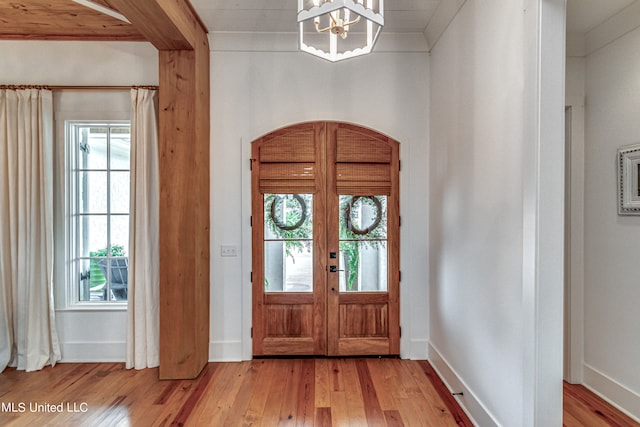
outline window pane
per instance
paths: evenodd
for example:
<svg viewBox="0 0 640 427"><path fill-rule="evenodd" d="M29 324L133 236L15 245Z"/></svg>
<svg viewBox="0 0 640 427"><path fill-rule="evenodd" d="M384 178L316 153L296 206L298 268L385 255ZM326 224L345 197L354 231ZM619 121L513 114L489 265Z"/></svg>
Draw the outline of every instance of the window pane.
<svg viewBox="0 0 640 427"><path fill-rule="evenodd" d="M264 229L265 241L264 245L265 285L265 292L313 292L313 226L312 222L313 198L312 194L265 194L264 199L265 218Z"/></svg>
<svg viewBox="0 0 640 427"><path fill-rule="evenodd" d="M110 185L111 207L110 205L111 213L129 213L129 209L130 201L129 197L130 191L130 172L111 172L110 175L111 180Z"/></svg>
<svg viewBox="0 0 640 427"><path fill-rule="evenodd" d="M111 144L110 169L122 169L126 170L130 169L130 132L128 127L116 127L111 129L111 138L110 140Z"/></svg>
<svg viewBox="0 0 640 427"><path fill-rule="evenodd" d="M313 199L311 194L265 194L264 198L265 216L265 239L313 239L312 219L313 207Z"/></svg>
<svg viewBox="0 0 640 427"><path fill-rule="evenodd" d="M78 188L79 192L78 207L79 213L107 214L107 172L80 172L78 178Z"/></svg>
<svg viewBox="0 0 640 427"><path fill-rule="evenodd" d="M112 258L110 259L102 259L98 264L108 278L107 299L113 301L127 301L128 285L128 258Z"/></svg>
<svg viewBox="0 0 640 427"><path fill-rule="evenodd" d="M78 153L79 159L79 168L84 169L94 169L105 170L107 167L107 143L105 129L85 128L79 128L79 149Z"/></svg>
<svg viewBox="0 0 640 427"><path fill-rule="evenodd" d="M111 218L111 238L112 256L128 256L129 232L129 215L113 215Z"/></svg>
<svg viewBox="0 0 640 427"><path fill-rule="evenodd" d="M89 301L90 299L91 282L92 278L97 278L96 276L91 274L90 260L86 259L82 259L78 261L79 267L79 274L78 278L80 282L79 301Z"/></svg>
<svg viewBox="0 0 640 427"><path fill-rule="evenodd" d="M313 288L313 249L310 241L267 241L264 245L264 258L265 268L264 275L266 292L312 292Z"/></svg>
<svg viewBox="0 0 640 427"><path fill-rule="evenodd" d="M387 196L360 196L340 195L340 239L386 239L387 233Z"/></svg>
<svg viewBox="0 0 640 427"><path fill-rule="evenodd" d="M77 215L78 223L79 257L102 256L106 255L107 245L107 217L102 215Z"/></svg>
<svg viewBox="0 0 640 427"><path fill-rule="evenodd" d="M383 292L387 291L387 244L383 241L342 241L340 244L340 290L348 292Z"/></svg>
<svg viewBox="0 0 640 427"><path fill-rule="evenodd" d="M339 202L340 272L340 292L387 292L387 196L362 196L340 195Z"/></svg>

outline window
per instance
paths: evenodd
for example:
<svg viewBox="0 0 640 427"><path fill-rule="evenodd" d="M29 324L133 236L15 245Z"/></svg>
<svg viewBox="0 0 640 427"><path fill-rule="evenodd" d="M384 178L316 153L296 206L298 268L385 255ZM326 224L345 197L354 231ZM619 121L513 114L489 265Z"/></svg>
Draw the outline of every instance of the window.
<svg viewBox="0 0 640 427"><path fill-rule="evenodd" d="M67 237L69 298L73 303L96 302L122 303L127 301L128 248L129 236L130 152L130 125L128 121L108 121L102 122L66 121L67 166L66 170L67 196Z"/></svg>

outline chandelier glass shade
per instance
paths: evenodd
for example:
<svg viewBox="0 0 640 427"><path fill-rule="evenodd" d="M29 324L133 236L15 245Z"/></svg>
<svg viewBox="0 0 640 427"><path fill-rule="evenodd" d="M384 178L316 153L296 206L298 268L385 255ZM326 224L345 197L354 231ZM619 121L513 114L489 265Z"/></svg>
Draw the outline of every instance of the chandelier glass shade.
<svg viewBox="0 0 640 427"><path fill-rule="evenodd" d="M370 53L373 49L384 23L383 0L298 0L299 46L301 50L324 59L334 62Z"/></svg>

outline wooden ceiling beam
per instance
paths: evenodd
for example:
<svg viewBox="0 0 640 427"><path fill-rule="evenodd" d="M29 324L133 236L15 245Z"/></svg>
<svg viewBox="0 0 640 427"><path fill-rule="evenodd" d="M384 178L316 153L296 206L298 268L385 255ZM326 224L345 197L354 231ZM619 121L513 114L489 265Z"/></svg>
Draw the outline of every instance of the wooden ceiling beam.
<svg viewBox="0 0 640 427"><path fill-rule="evenodd" d="M129 20L140 33L159 50L192 50L196 48L199 32L208 32L188 2L179 0L139 0L135 1L125 0L107 0L110 4Z"/></svg>
<svg viewBox="0 0 640 427"><path fill-rule="evenodd" d="M12 2L0 1L0 39L17 40L97 40L103 41L112 40L141 41L146 39L132 25L68 0L31 0L27 2Z"/></svg>

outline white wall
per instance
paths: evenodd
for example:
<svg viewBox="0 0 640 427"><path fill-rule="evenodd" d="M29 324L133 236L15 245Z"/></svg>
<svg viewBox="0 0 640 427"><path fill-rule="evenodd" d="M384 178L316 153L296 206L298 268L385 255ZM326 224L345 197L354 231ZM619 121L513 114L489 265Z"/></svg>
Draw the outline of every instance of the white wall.
<svg viewBox="0 0 640 427"><path fill-rule="evenodd" d="M2 60L0 71L0 81L4 84L90 85L116 85L157 84L158 76L157 51L149 43L137 42L72 42L50 41L45 42L35 41L0 41L0 49Z"/></svg>
<svg viewBox="0 0 640 427"><path fill-rule="evenodd" d="M150 44L122 42L72 42L0 41L0 55L2 62L0 69L0 84L88 85L116 85L157 84L158 77L157 52ZM58 275L55 280L56 292L56 317L62 353L62 362L84 361L123 361L125 354L126 324L126 311L122 308L109 311L65 308L62 278ZM87 119L93 117L112 119L129 117L129 91L116 92L70 91L54 91L54 109L56 121L66 118ZM56 246L56 254L63 253L63 246Z"/></svg>
<svg viewBox="0 0 640 427"><path fill-rule="evenodd" d="M584 249L585 261L584 304L584 383L640 420L640 370L637 365L640 358L640 340L637 335L640 328L640 311L638 307L640 296L638 255L640 248L640 216L617 216L616 152L619 147L640 142L640 30L636 29L586 57L586 116L585 199L584 213L585 227Z"/></svg>
<svg viewBox="0 0 640 427"><path fill-rule="evenodd" d="M211 202L212 234L211 360L237 360L251 357L250 324L251 315L249 274L250 254L248 163L250 141L276 128L299 122L315 120L340 120L367 126L382 132L401 142L401 211L403 218L401 250L403 278L401 298L401 320L403 327L401 350L404 357L425 358L428 338L427 248L428 199L426 190L428 182L428 58L423 36L396 35L383 40L376 54L334 65L295 51L295 42L287 36L284 50L280 42L272 43L264 37L248 36L250 40L262 44L259 49L248 48L242 37L232 36L233 49L242 52L224 52L230 45L211 39L218 51L212 53L212 139L211 162L212 195ZM0 57L16 59L3 62L0 77L1 84L110 85L157 84L157 51L147 43L37 42L0 42ZM100 311L58 309L57 316L65 361L123 360L126 318L124 310ZM60 110L93 110L92 103L79 92L57 95L56 107ZM126 98L108 96L97 101L104 110L117 114L127 105ZM238 258L221 258L219 248L223 244L235 245L240 249ZM403 53L389 53L401 43Z"/></svg>
<svg viewBox="0 0 640 427"><path fill-rule="evenodd" d="M276 40L267 35L242 35L230 37L214 34L211 43L213 48L211 69L212 93L211 205L212 227L211 360L235 360L251 358L251 341L249 335L251 323L250 242L250 142L268 132L295 123L319 120L332 120L356 123L377 130L399 141L401 145L401 212L403 221L401 232L401 321L403 329L401 352L404 357L425 358L428 338L427 244L428 196L428 108L429 62L425 45L406 53L393 53L376 50L372 55L333 64L297 51L295 39ZM240 249L238 258L221 258L220 245L235 245ZM226 43L233 43L232 52Z"/></svg>
<svg viewBox="0 0 640 427"><path fill-rule="evenodd" d="M555 153L562 139L563 51L560 58L544 58L547 53L555 54L549 43L559 29L560 39L551 42L562 45L564 2L545 1L467 1L432 51L431 61L430 242L430 358L453 392L465 393L458 399L479 425L532 426L561 425L561 331L562 295L562 153ZM550 34L544 26L548 19L552 22ZM549 101L552 108L542 108ZM544 238L544 230L551 232Z"/></svg>

